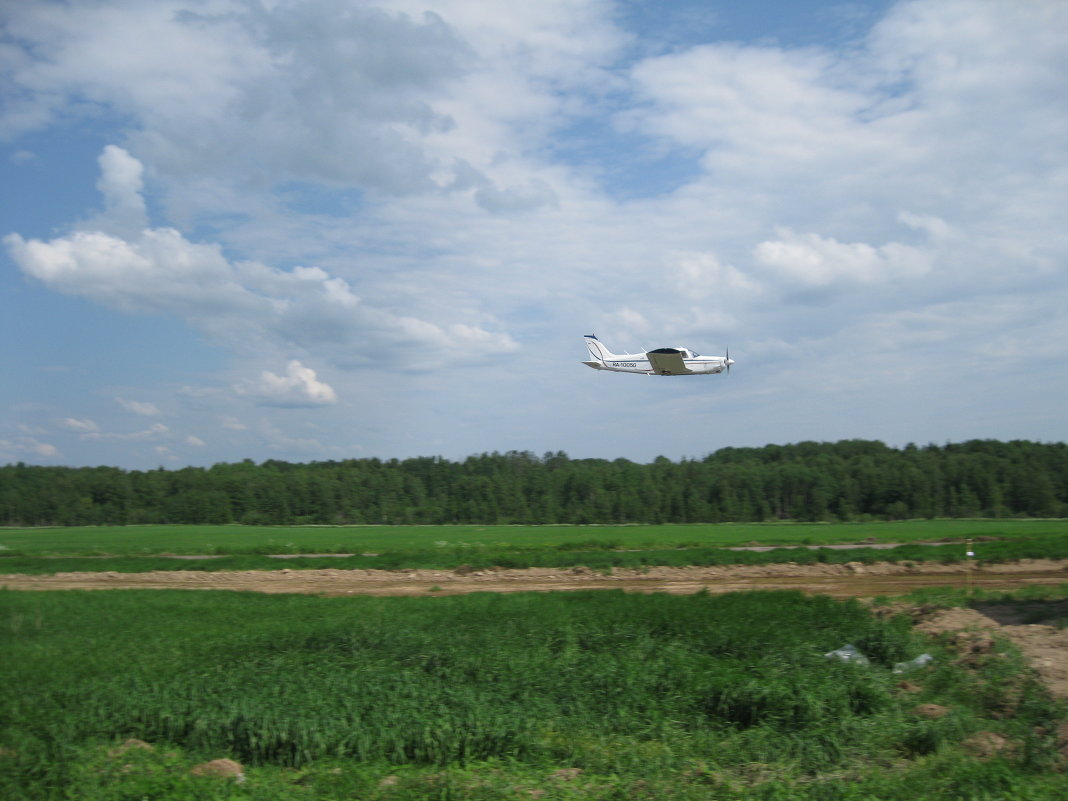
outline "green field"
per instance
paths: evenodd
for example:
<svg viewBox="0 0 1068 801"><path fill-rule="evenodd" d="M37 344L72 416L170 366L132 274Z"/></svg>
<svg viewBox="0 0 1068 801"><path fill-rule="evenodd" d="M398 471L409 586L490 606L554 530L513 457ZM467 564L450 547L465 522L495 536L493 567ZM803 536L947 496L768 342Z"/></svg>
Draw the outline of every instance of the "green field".
<svg viewBox="0 0 1068 801"><path fill-rule="evenodd" d="M38 574L77 571L141 572L155 570L195 570L200 571L334 568L341 569L453 569L465 564L473 569L584 566L598 570L628 567L751 564L782 562L960 561L968 557L964 541L972 537L977 561L988 562L1028 558L1068 558L1068 520L926 520L859 524L749 524L629 526L469 526L323 527L155 526L16 529L0 529L0 573ZM795 547L847 543L857 546L846 550ZM770 551L730 550L753 542L776 549ZM178 560L165 555L215 555L214 559ZM270 559L269 554L306 554L300 559ZM879 543L904 543L890 550L875 548ZM320 554L352 554L339 558Z"/></svg>
<svg viewBox="0 0 1068 801"><path fill-rule="evenodd" d="M377 599L156 591L0 592L0 796L6 799L263 799L707 799L782 801L915 801L948 799L1061 801L1065 784L1053 734L1063 714L1007 645L963 661L950 641L918 640L907 619L878 617L859 604L784 592L679 596L592 592ZM245 782L192 776L193 764L225 756L245 765ZM851 642L872 660L868 666L829 660L823 654ZM892 667L927 651L935 658L930 666L901 676ZM914 714L920 704L939 705L940 718ZM116 749L128 738L141 739L153 749ZM1005 743L996 753L979 753L976 742Z"/></svg>
<svg viewBox="0 0 1068 801"><path fill-rule="evenodd" d="M890 522L820 524L805 523L578 526L325 526L284 527L223 525L175 525L21 528L0 528L0 552L42 555L246 554L347 553L418 550L464 547L523 548L556 548L573 544L601 544L620 548L721 547L755 543L770 545L825 544L862 542L868 540L902 543L949 538L1008 537L1068 533L1068 520L949 519Z"/></svg>

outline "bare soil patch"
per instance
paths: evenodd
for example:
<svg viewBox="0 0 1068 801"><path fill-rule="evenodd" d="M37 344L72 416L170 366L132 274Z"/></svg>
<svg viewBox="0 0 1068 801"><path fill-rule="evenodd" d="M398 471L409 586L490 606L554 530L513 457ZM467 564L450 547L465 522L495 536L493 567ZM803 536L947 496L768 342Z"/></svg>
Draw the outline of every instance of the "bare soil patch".
<svg viewBox="0 0 1068 801"><path fill-rule="evenodd" d="M140 573L98 572L72 572L49 575L0 575L0 586L23 590L144 588L153 589L213 589L284 593L307 593L329 595L417 595L429 592L452 594L485 591L499 592L542 591L616 588L642 592L691 593L702 589L717 593L748 589L794 589L837 597L866 597L903 594L917 588L937 586L972 587L986 589L1016 589L1029 585L1056 585L1068 582L1068 560L1030 560L991 565L925 563L864 563L798 565L793 563L707 567L652 567L644 569L618 568L604 574L582 567L564 569L544 568L472 570L465 565L454 570L284 569L268 571L156 571Z"/></svg>
<svg viewBox="0 0 1068 801"><path fill-rule="evenodd" d="M1068 700L1068 625L1068 601L1030 602L982 603L972 608L960 608L940 610L918 624L917 629L933 634L955 632L959 644L966 638L965 657L969 651L980 653L992 646L990 635L996 633L1009 639L1021 651L1043 680L1053 695Z"/></svg>

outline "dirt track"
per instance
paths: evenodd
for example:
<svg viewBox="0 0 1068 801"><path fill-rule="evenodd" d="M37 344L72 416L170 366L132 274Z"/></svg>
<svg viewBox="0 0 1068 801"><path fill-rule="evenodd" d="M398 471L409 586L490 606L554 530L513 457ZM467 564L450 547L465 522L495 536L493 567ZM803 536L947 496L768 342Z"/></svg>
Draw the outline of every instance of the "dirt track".
<svg viewBox="0 0 1068 801"><path fill-rule="evenodd" d="M209 589L332 595L392 595L453 594L486 591L498 592L543 591L616 588L640 592L692 593L702 589L717 593L751 589L795 589L838 597L866 597L902 594L921 587L940 586L1010 589L1028 585L1055 585L1068 582L1068 561L1024 560L980 567L971 564L891 563L828 565L779 564L747 566L617 569L606 575L584 568L471 571L467 569L394 571L325 569L285 569L270 571L159 571L143 573L92 572L60 573L50 576L0 575L0 585L15 589Z"/></svg>

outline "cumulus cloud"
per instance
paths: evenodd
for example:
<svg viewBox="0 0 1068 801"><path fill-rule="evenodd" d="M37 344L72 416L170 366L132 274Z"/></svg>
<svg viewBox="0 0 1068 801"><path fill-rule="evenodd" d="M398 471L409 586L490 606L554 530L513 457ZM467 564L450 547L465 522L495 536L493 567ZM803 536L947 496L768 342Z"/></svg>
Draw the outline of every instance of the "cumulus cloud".
<svg viewBox="0 0 1068 801"><path fill-rule="evenodd" d="M919 277L931 269L930 256L920 249L896 243L890 243L876 247L862 242L844 243L812 233L798 234L789 230L779 231L779 239L759 243L754 250L755 261L788 280L814 286L826 286L840 281L850 283L872 283Z"/></svg>
<svg viewBox="0 0 1068 801"><path fill-rule="evenodd" d="M125 150L113 145L107 145L99 158L101 174L97 187L104 197L105 205L105 221L119 232L136 233L147 225L147 214L143 195L143 165Z"/></svg>
<svg viewBox="0 0 1068 801"><path fill-rule="evenodd" d="M492 334L478 326L456 323L443 324L363 304L344 279L330 276L321 269L297 267L288 272L254 262L229 262L218 245L190 243L176 229L146 229L137 240L128 241L98 231L79 232L49 241L25 240L16 233L3 238L10 254L25 272L62 292L88 297L102 304L127 312L177 314L220 342L237 350L267 344L282 348L291 343L304 348L350 346L358 342L385 353L413 345L467 359L483 355L473 347L492 338L502 353L518 346L507 334Z"/></svg>
<svg viewBox="0 0 1068 801"><path fill-rule="evenodd" d="M346 280L317 267L298 266L286 271L254 261L230 261L219 244L191 242L174 228L149 228L127 238L96 230L82 230L46 242L9 233L3 241L12 257L27 274L62 292L87 297L104 305L127 312L177 314L217 340L237 350L267 346L326 349L340 359L352 362L350 346L358 342L383 354L413 345L425 350L430 361L449 352L454 358L469 359L485 355L477 346L492 340L498 353L517 349L517 344L506 334L494 334L471 323L455 321L441 323L376 307L361 300ZM135 160L119 148L110 148L105 159L122 178L111 177L104 183L117 197L134 188L139 174ZM447 314L450 310L438 307L438 313ZM110 206L123 206L118 198Z"/></svg>
<svg viewBox="0 0 1068 801"><path fill-rule="evenodd" d="M120 310L135 312L189 312L239 306L249 293L231 280L232 269L216 246L189 243L175 229L145 230L137 239L130 241L99 231L81 231L49 241L25 240L17 234L7 235L4 241L14 259L27 274L60 291L83 296Z"/></svg>
<svg viewBox="0 0 1068 801"><path fill-rule="evenodd" d="M270 371L263 371L257 380L247 380L243 383L235 385L234 389L238 394L251 397L258 403L270 406L293 407L323 406L336 403L337 395L331 386L318 379L316 371L303 365L297 360L292 360L287 365L285 375L278 375Z"/></svg>
<svg viewBox="0 0 1068 801"><path fill-rule="evenodd" d="M199 448L207 447L205 441L200 438L193 435L190 435L185 438L184 442L188 445Z"/></svg>

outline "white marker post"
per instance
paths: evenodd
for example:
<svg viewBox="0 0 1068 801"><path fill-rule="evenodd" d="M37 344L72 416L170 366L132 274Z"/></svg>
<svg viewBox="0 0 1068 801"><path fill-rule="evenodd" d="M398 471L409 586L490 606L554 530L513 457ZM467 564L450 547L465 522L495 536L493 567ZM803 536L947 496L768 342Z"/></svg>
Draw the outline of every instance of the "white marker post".
<svg viewBox="0 0 1068 801"><path fill-rule="evenodd" d="M970 597L973 593L972 578L972 571L973 559L975 555L971 539L966 539L967 575L967 592Z"/></svg>

